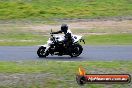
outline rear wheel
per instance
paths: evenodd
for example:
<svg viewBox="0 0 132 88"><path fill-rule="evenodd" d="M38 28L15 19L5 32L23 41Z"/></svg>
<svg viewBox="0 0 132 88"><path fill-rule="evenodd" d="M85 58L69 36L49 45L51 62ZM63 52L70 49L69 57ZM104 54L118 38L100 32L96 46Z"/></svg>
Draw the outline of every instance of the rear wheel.
<svg viewBox="0 0 132 88"><path fill-rule="evenodd" d="M81 45L80 44L76 44L74 45L73 45L70 55L72 57L77 57L82 53L83 49Z"/></svg>
<svg viewBox="0 0 132 88"><path fill-rule="evenodd" d="M45 57L49 55L49 53L47 52L45 52L46 47L41 46L41 48L40 46L37 52L37 55L40 57Z"/></svg>

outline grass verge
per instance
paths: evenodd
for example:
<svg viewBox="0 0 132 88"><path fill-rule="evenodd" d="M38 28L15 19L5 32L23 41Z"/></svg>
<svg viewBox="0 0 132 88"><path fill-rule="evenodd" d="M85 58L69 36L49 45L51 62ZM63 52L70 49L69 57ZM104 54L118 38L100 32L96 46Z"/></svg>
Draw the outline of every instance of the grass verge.
<svg viewBox="0 0 132 88"><path fill-rule="evenodd" d="M86 70L88 74L92 73L96 74L100 73L111 74L109 73L118 74L120 73L125 74L132 74L132 61L85 61L73 62L69 62L61 61L63 62L55 61L49 61L45 60L41 61L40 60L38 61L27 61L9 62L0 62L0 74L3 75L4 75L5 78L1 79L1 83L0 82L0 87L4 88L8 88L12 87L17 88L55 88L79 88L82 86L79 86L76 82L75 78L77 73L78 73L78 68L79 66L83 66ZM108 84L110 85L102 84L87 84L82 87L84 88L124 88L131 88L132 86L131 82L130 84ZM10 84L6 85L1 84L2 82L7 82L5 81L10 82L10 80L13 84L9 83ZM11 80L11 79L14 80L14 81L12 81ZM0 77L4 77L2 76L0 76ZM15 79L17 81L15 82Z"/></svg>
<svg viewBox="0 0 132 88"><path fill-rule="evenodd" d="M86 44L99 45L132 45L132 34L107 34L105 35L95 35L85 36Z"/></svg>
<svg viewBox="0 0 132 88"><path fill-rule="evenodd" d="M103 17L120 16L131 16L132 14L132 9L131 11L132 3L131 5L132 1L130 0L112 0L108 1L104 0L58 0L39 0L35 1L37 0L1 0L0 3L0 19L37 19L45 19L62 18L94 18Z"/></svg>
<svg viewBox="0 0 132 88"><path fill-rule="evenodd" d="M5 35L0 35L0 46L25 46L36 45L40 45L46 43L47 39L48 41L48 36L45 36L33 34L21 34L17 33L19 34L8 34L10 35L6 34L8 35L3 34ZM105 35L88 35L84 36L85 42L86 40L86 45L92 45L90 44L95 45L132 45L132 34L107 34Z"/></svg>

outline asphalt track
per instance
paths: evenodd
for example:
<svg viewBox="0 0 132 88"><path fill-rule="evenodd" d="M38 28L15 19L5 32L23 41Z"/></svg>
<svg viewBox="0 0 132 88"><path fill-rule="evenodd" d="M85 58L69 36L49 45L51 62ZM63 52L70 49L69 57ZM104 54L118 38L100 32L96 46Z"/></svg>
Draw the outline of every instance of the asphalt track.
<svg viewBox="0 0 132 88"><path fill-rule="evenodd" d="M90 60L103 61L101 60L105 61L120 60L132 60L132 45L127 46L125 45L114 45L110 46L83 46L84 49L82 54L78 57L74 58L72 58L69 56L49 56L46 58L39 58L36 53L36 52L38 48L38 46L0 46L0 60L3 61L9 61L16 60L14 61L25 60L45 60L43 59L49 60L66 61L86 61Z"/></svg>

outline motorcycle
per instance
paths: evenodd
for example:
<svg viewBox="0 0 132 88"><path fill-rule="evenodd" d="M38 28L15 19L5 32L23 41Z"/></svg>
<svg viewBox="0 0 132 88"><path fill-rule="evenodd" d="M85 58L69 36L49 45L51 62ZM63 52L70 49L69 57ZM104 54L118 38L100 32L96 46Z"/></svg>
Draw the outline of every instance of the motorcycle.
<svg viewBox="0 0 132 88"><path fill-rule="evenodd" d="M79 44L79 40L80 42L84 42L85 45L85 42L83 38L82 40L82 36L77 35L73 35L69 34L67 35L68 37L66 42L64 42L65 38L66 38L65 36L52 34L52 28L51 30L51 34L50 32L51 38L46 42L48 43L44 45L40 45L39 49L37 50L37 54L41 59L41 57L45 57L49 55L49 54L54 55L62 56L63 55L70 55L72 57L77 57L82 53L83 49L83 47Z"/></svg>

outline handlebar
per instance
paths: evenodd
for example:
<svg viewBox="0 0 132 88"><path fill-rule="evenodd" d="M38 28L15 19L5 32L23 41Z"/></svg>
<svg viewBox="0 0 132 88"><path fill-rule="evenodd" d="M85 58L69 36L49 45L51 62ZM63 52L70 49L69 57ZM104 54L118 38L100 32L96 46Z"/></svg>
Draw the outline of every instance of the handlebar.
<svg viewBox="0 0 132 88"><path fill-rule="evenodd" d="M50 34L52 38L52 41L55 42L55 39L52 33L52 30Z"/></svg>

